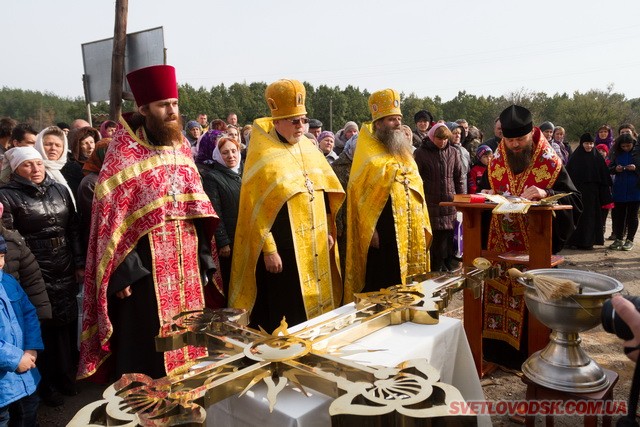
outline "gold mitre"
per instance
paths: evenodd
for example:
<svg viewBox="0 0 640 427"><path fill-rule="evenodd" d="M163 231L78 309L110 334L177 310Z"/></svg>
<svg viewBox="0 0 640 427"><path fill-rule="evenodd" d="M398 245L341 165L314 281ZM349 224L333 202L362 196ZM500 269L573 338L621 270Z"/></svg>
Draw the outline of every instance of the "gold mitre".
<svg viewBox="0 0 640 427"><path fill-rule="evenodd" d="M392 89L384 89L371 94L368 101L370 111L371 111L373 122L381 118L392 115L402 115L400 107L400 97L397 91Z"/></svg>
<svg viewBox="0 0 640 427"><path fill-rule="evenodd" d="M271 115L273 119L280 119L303 115L307 114L305 105L306 91L304 85L297 80L281 79L271 84L266 88L265 97L268 105L271 111Z"/></svg>

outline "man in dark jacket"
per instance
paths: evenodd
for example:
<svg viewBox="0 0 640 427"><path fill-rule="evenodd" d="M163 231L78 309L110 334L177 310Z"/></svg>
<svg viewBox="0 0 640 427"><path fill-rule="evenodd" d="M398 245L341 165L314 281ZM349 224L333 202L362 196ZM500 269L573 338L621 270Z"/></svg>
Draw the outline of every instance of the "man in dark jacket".
<svg viewBox="0 0 640 427"><path fill-rule="evenodd" d="M430 253L431 271L447 271L455 268L452 264L453 254L453 239L456 211L454 207L444 207L439 205L440 202L452 201L454 194L461 194L465 192L465 178L462 173L462 163L459 151L448 142L452 135L446 124L438 123L431 128L428 135L414 153L419 172L424 184L424 191L426 198L433 235L433 240Z"/></svg>
<svg viewBox="0 0 640 427"><path fill-rule="evenodd" d="M491 138L485 141L484 144L489 146L492 150L495 153L500 142L501 142L503 135L501 122L499 116L494 123L494 137Z"/></svg>

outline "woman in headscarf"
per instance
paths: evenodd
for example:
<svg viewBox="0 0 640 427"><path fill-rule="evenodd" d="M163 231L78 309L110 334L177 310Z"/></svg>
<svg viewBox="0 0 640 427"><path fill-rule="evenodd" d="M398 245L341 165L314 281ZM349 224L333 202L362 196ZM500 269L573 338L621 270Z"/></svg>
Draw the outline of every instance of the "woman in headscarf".
<svg viewBox="0 0 640 427"><path fill-rule="evenodd" d="M10 182L0 189L0 201L4 206L2 221L6 228L18 230L35 256L40 267L52 308L52 320L42 323L42 333L45 349L39 356L38 363L42 377L40 395L46 405L57 406L63 403L60 392L70 395L76 394L75 377L77 366L77 325L78 307L76 298L83 275L85 257L80 244L77 216L68 188L52 179L45 168L45 162L39 152L32 147L17 147L7 151L5 156L9 163L12 171Z"/></svg>
<svg viewBox="0 0 640 427"><path fill-rule="evenodd" d="M63 167L60 172L65 178L74 197L76 197L79 185L84 176L82 170L85 163L88 160L95 148L96 143L100 140L100 135L98 131L91 127L85 127L83 128L75 129L70 132L68 136L69 144L71 148L71 156Z"/></svg>
<svg viewBox="0 0 640 427"><path fill-rule="evenodd" d="M199 140L197 146L197 154L195 157L195 162L201 175L210 167L212 167L216 162L213 158L213 154L219 140L224 134L221 130L209 129ZM218 308L225 307L227 295L223 295L224 291L224 283L222 278L221 269L217 269L213 276L215 287L207 286L204 289L205 306L209 308ZM214 238L211 248L212 256L215 264L220 265L219 253L217 247L218 245ZM203 178L203 186L205 184ZM211 230L212 233L216 230ZM205 186L205 192L207 191Z"/></svg>
<svg viewBox="0 0 640 427"><path fill-rule="evenodd" d="M112 138L117 128L117 123L111 120L105 120L101 125L99 131L101 138Z"/></svg>
<svg viewBox="0 0 640 427"><path fill-rule="evenodd" d="M610 150L612 146L614 142L613 130L610 125L604 124L597 130L595 141L595 145L606 144Z"/></svg>
<svg viewBox="0 0 640 427"><path fill-rule="evenodd" d="M604 235L602 225L602 206L611 202L610 188L611 184L611 179L604 159L595 148L593 137L588 132L580 136L580 144L570 157L566 168L573 182L582 195L584 209L574 232L567 242L567 246L574 246L579 249L586 250L592 250L594 245L604 245Z"/></svg>
<svg viewBox="0 0 640 427"><path fill-rule="evenodd" d="M62 130L56 126L51 126L42 130L36 137L35 149L39 152L42 157L45 169L49 177L55 181L63 185L68 189L71 196L71 199L75 205L75 196L66 179L61 172L67 162L68 154L68 142L66 134Z"/></svg>
<svg viewBox="0 0 640 427"><path fill-rule="evenodd" d="M218 226L214 232L215 239L218 250L224 292L226 298L228 294L228 289L231 270L231 262L233 250L233 244L237 221L240 194L242 165L241 160L241 148L239 142L231 136L223 134L218 140L212 156L213 163L207 164L201 164L199 168L203 184L203 188L209 197L220 219Z"/></svg>
<svg viewBox="0 0 640 427"><path fill-rule="evenodd" d="M193 156L197 155L197 147L196 147L198 140L202 134L202 129L201 125L196 120L192 120L187 123L185 130L185 135L190 144Z"/></svg>
<svg viewBox="0 0 640 427"><path fill-rule="evenodd" d="M83 178L78 187L77 194L77 208L79 217L83 246L86 252L88 244L91 228L91 211L95 188L102 165L111 139L104 139L96 144L95 148L88 159L84 162L82 170Z"/></svg>

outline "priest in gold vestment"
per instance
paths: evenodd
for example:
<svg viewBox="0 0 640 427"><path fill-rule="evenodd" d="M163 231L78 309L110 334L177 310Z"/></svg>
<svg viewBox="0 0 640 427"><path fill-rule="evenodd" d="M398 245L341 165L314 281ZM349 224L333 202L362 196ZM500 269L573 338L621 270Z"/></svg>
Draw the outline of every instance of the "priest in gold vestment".
<svg viewBox="0 0 640 427"><path fill-rule="evenodd" d="M347 188L347 247L344 298L345 303L353 301L354 293L376 291L382 288L398 284L406 284L407 277L429 271L429 259L428 250L431 240L431 228L421 178L411 152L411 138L402 130L402 116L398 91L386 89L372 94L368 100L373 121L364 123L360 131Z"/></svg>
<svg viewBox="0 0 640 427"><path fill-rule="evenodd" d="M278 326L284 316L289 325L294 325L339 307L342 297L342 283L339 273L336 239L335 216L344 199L344 192L338 179L323 155L304 134L306 122L305 87L297 80L280 80L268 86L265 95L272 116L254 121L242 182L229 293L230 307L251 309L251 325L270 332Z"/></svg>

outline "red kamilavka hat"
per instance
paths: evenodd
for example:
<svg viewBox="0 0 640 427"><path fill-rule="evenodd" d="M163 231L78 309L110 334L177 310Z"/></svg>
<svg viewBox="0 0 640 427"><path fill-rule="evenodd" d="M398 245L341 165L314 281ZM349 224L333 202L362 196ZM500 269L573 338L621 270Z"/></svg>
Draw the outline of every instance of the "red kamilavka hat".
<svg viewBox="0 0 640 427"><path fill-rule="evenodd" d="M135 70L127 74L127 79L132 91L137 105L140 106L148 104L155 101L172 98L178 98L178 90L175 71L175 67L168 65L155 65Z"/></svg>

